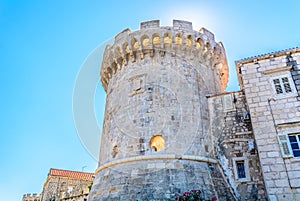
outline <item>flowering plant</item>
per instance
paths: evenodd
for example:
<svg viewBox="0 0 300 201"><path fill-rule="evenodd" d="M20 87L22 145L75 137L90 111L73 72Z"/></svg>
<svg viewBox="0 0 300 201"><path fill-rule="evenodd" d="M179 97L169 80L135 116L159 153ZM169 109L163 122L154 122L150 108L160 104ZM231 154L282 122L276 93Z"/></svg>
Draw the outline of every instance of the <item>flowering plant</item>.
<svg viewBox="0 0 300 201"><path fill-rule="evenodd" d="M201 190L190 190L192 191L185 192L182 196L178 196L177 199L179 201L205 201L205 200L201 195ZM210 200L211 201L217 201L217 197L213 196Z"/></svg>

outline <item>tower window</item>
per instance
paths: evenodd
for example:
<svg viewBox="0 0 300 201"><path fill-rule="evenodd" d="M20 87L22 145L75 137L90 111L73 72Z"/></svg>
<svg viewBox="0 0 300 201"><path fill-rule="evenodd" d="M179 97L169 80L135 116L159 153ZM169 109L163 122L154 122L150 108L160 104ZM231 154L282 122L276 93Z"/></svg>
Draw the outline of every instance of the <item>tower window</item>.
<svg viewBox="0 0 300 201"><path fill-rule="evenodd" d="M150 142L150 144L151 148L155 150L157 152L162 151L160 150L164 149L165 145L165 141L163 137L160 135L157 135L153 136Z"/></svg>

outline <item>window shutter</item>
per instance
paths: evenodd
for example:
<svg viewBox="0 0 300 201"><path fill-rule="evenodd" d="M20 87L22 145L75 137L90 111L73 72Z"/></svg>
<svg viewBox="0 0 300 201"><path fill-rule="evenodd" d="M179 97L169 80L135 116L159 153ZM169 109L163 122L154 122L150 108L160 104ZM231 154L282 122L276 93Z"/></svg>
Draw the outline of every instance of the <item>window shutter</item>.
<svg viewBox="0 0 300 201"><path fill-rule="evenodd" d="M282 80L284 88L286 93L288 93L292 92L291 87L289 81L287 77L283 77Z"/></svg>
<svg viewBox="0 0 300 201"><path fill-rule="evenodd" d="M282 94L283 92L280 82L280 80L278 79L273 79L273 83L277 94Z"/></svg>
<svg viewBox="0 0 300 201"><path fill-rule="evenodd" d="M288 141L288 136L285 134L281 134L279 135L278 136L279 143L281 150L283 159L284 158L288 158L293 157L293 155L289 140Z"/></svg>

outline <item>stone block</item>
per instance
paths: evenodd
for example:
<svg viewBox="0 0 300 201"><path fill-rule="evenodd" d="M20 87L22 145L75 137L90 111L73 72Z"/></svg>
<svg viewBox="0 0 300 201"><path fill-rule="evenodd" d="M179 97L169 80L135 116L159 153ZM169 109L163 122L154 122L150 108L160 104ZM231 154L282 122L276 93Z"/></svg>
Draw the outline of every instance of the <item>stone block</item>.
<svg viewBox="0 0 300 201"><path fill-rule="evenodd" d="M275 157L279 157L279 152L267 152L267 157L271 157L271 158Z"/></svg>
<svg viewBox="0 0 300 201"><path fill-rule="evenodd" d="M291 170L288 172L288 174L290 179L299 179L300 181L300 170L295 170L297 171L293 170L295 171Z"/></svg>
<svg viewBox="0 0 300 201"><path fill-rule="evenodd" d="M275 180L275 186L277 187L281 187L279 188L284 187L289 187L289 183L287 178L283 179Z"/></svg>
<svg viewBox="0 0 300 201"><path fill-rule="evenodd" d="M192 26L192 22L185 21L181 20L173 20L173 28L176 29L181 29L192 30L193 28Z"/></svg>
<svg viewBox="0 0 300 201"><path fill-rule="evenodd" d="M154 20L150 21L142 22L140 25L140 29L153 28L158 28L160 23L160 21L158 20Z"/></svg>

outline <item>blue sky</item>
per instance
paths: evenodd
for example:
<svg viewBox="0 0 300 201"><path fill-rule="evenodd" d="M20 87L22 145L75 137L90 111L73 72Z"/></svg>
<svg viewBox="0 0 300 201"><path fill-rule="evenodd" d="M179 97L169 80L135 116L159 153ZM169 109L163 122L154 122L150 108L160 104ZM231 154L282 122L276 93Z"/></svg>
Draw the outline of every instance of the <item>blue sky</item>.
<svg viewBox="0 0 300 201"><path fill-rule="evenodd" d="M23 194L29 192L41 192L43 184L51 167L81 171L84 165L86 171L93 172L97 166L97 162L82 145L78 136L73 118L72 105L72 99L75 82L81 67L87 56L98 46L126 28L137 30L141 21L160 19L162 25L172 25L172 19L192 20L195 31L203 27L213 32L218 40L223 42L227 52L227 56L231 71L228 91L238 90L235 72L234 61L247 57L298 46L300 41L300 23L299 19L300 1L295 0L277 1L205 1L197 0L175 1L78 1L74 0L56 1L34 1L0 0L0 83L1 95L0 104L1 140L0 191L2 200L11 201L20 200ZM101 128L105 95L100 84L96 96L96 115Z"/></svg>

